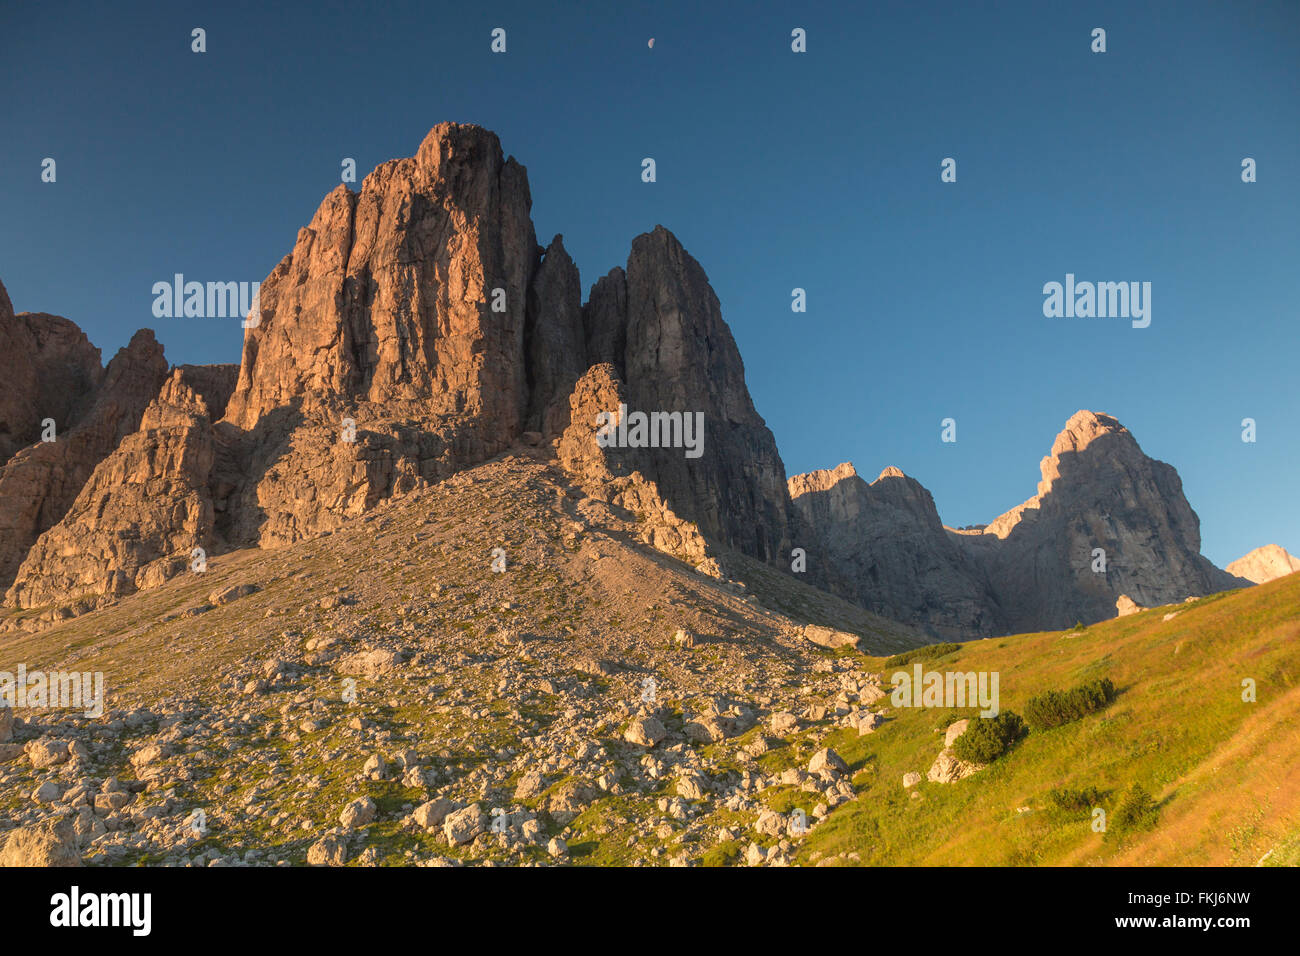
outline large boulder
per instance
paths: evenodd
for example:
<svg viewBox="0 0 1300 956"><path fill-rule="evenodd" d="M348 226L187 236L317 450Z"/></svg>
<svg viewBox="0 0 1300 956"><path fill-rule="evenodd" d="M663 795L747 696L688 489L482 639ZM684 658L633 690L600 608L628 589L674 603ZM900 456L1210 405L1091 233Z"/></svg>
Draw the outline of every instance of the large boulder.
<svg viewBox="0 0 1300 956"><path fill-rule="evenodd" d="M74 828L74 818L72 814L66 814L60 817L16 829L0 836L0 867L79 867L83 865Z"/></svg>

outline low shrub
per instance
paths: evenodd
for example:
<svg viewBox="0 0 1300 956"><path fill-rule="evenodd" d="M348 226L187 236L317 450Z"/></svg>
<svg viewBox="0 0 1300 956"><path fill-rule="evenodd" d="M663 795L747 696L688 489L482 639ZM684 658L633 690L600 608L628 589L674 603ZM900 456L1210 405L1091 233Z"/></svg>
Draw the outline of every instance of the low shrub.
<svg viewBox="0 0 1300 956"><path fill-rule="evenodd" d="M967 729L953 744L954 753L959 759L969 763L987 764L1001 756L1028 733L1024 720L1014 712L1004 711L995 717L972 719Z"/></svg>
<svg viewBox="0 0 1300 956"><path fill-rule="evenodd" d="M1078 788L1054 788L1047 793L1046 799L1050 809L1069 815L1086 814L1096 807L1104 804L1109 792L1092 787Z"/></svg>
<svg viewBox="0 0 1300 956"><path fill-rule="evenodd" d="M1067 691L1049 691L1030 699L1026 706L1026 716L1031 727L1036 731L1048 730L1077 720L1108 705L1116 696L1115 687L1108 677L1087 682Z"/></svg>
<svg viewBox="0 0 1300 956"><path fill-rule="evenodd" d="M1109 831L1122 833L1152 829L1156 825L1158 814L1158 806L1155 800L1147 790L1136 782L1126 793L1121 803L1112 816Z"/></svg>
<svg viewBox="0 0 1300 956"><path fill-rule="evenodd" d="M924 660L943 656L960 649L961 645L950 642L944 642L925 646L892 656L885 661L885 667L890 668L902 666L920 660Z"/></svg>

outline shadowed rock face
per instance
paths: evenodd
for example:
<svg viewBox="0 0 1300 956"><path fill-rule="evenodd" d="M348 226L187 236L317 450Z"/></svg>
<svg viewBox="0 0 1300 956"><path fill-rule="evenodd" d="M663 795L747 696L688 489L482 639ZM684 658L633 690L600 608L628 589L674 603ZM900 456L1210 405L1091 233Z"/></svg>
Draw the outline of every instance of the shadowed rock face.
<svg viewBox="0 0 1300 956"><path fill-rule="evenodd" d="M772 435L754 408L745 382L743 362L704 271L663 226L635 238L625 271L615 270L595 284L583 316L588 354L594 362L608 362L622 380L628 411L704 413L703 454L688 460L681 448L606 449L609 455L654 482L669 505L684 519L697 523L705 535L770 563L789 553L790 541L785 470Z"/></svg>
<svg viewBox="0 0 1300 956"><path fill-rule="evenodd" d="M23 313L15 315L6 290L0 283L0 355L4 356L5 372L0 378L0 464L6 462L19 450L40 440L43 419L54 419L59 434L66 432L93 397L104 374L100 364L100 353L75 324L66 319L44 313Z"/></svg>
<svg viewBox="0 0 1300 956"><path fill-rule="evenodd" d="M78 400L81 406L66 430L60 430L54 442L35 442L17 453L0 470L0 587L9 587L19 567L39 537L60 523L96 468L130 434L139 427L144 410L159 389L168 369L162 349L149 330L141 330L112 360L105 371L96 375L97 389Z"/></svg>
<svg viewBox="0 0 1300 956"><path fill-rule="evenodd" d="M556 235L530 283L525 333L525 343L528 365L528 384L531 397L527 424L529 429L556 434L566 425L569 398L577 381L588 368L581 305L581 287L578 269L563 246L562 237Z"/></svg>
<svg viewBox="0 0 1300 956"><path fill-rule="evenodd" d="M851 463L829 470L791 477L789 485L793 505L817 539L807 544L810 563L823 569L829 589L879 613L917 625L941 638L956 639L995 634L1000 622L999 607L982 574L946 534L929 491L894 467L888 468L870 485L858 476Z"/></svg>
<svg viewBox="0 0 1300 956"><path fill-rule="evenodd" d="M213 411L226 403L234 384L235 366L184 366L173 369L138 421L139 428L124 438L95 468L60 522L41 535L24 560L5 601L26 608L87 599L90 607L102 596L113 597L156 585L187 568L193 547L212 548L214 519L208 484L214 456L212 425Z"/></svg>
<svg viewBox="0 0 1300 956"><path fill-rule="evenodd" d="M1042 464L1038 494L976 532L948 530L940 524L930 497L919 484L889 470L868 487L850 471L820 472L791 479L793 505L811 525L832 566L850 569L830 582L836 590L881 613L924 626L937 635L1007 633L1063 628L1113 617L1120 594L1148 608L1243 585L1243 581L1219 569L1200 555L1199 520L1183 495L1180 478L1171 466L1147 457L1126 429L1111 417L1081 410L1069 420ZM1094 572L1094 548L1105 551L1106 573Z"/></svg>

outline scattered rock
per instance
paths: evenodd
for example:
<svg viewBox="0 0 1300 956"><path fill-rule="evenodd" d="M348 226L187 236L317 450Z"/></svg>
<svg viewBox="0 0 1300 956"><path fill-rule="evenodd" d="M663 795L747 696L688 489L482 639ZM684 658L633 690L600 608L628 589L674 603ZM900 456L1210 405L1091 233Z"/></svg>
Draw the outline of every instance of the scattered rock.
<svg viewBox="0 0 1300 956"><path fill-rule="evenodd" d="M345 806L339 817L340 823L348 829L354 829L366 825L375 819L377 812L376 805L370 797L363 797L354 800Z"/></svg>
<svg viewBox="0 0 1300 956"><path fill-rule="evenodd" d="M823 748L815 753L808 764L808 773L817 774L827 771L836 774L842 774L848 771L848 765L833 749Z"/></svg>
<svg viewBox="0 0 1300 956"><path fill-rule="evenodd" d="M460 810L454 811L445 817L443 825L446 838L453 845L462 845L473 841L483 830L486 818L482 812L479 804L475 803Z"/></svg>
<svg viewBox="0 0 1300 956"><path fill-rule="evenodd" d="M26 744L25 751L34 769L40 769L57 765L66 762L69 758L68 742L43 738L30 741Z"/></svg>
<svg viewBox="0 0 1300 956"><path fill-rule="evenodd" d="M657 718L648 716L638 718L632 721L624 734L624 739L630 743L649 748L653 747L663 740L667 735L667 730Z"/></svg>
<svg viewBox="0 0 1300 956"><path fill-rule="evenodd" d="M346 838L339 834L333 833L328 833L323 836L310 847L307 854L307 862L312 865L340 866L347 862L348 856L348 846Z"/></svg>
<svg viewBox="0 0 1300 956"><path fill-rule="evenodd" d="M1116 616L1121 617L1128 616L1146 610L1146 608L1138 604L1126 594L1120 594L1115 603Z"/></svg>
<svg viewBox="0 0 1300 956"><path fill-rule="evenodd" d="M450 800L440 797L421 804L412 812L412 818L417 825L428 831L436 830L445 820L448 814L454 810L455 805Z"/></svg>
<svg viewBox="0 0 1300 956"><path fill-rule="evenodd" d="M958 737L959 737L968 729L969 723L969 719L960 719L951 724L946 730L944 742L944 748L952 747Z"/></svg>
<svg viewBox="0 0 1300 956"><path fill-rule="evenodd" d="M256 585L249 583L234 585L212 592L208 597L208 603L215 606L223 606L241 598L255 593L259 590Z"/></svg>

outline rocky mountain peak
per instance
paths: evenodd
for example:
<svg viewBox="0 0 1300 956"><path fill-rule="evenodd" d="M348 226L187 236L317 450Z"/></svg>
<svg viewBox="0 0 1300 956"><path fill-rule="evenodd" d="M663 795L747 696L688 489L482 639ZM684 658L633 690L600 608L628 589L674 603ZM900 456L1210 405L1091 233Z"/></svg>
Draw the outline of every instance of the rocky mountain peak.
<svg viewBox="0 0 1300 956"><path fill-rule="evenodd" d="M403 404L408 412L436 416L470 416L477 420L457 437L482 458L504 448L518 431L527 403L523 345L527 290L538 260L526 171L516 161L504 159L497 136L478 127L447 123L433 128L414 157L383 163L364 179L359 195L340 185L324 199L308 227L300 230L293 250L262 283L260 323L246 332L240 379L226 417L246 430L275 409L296 406L306 413L337 416L339 407L358 402Z"/></svg>
<svg viewBox="0 0 1300 956"><path fill-rule="evenodd" d="M445 183L452 192L465 189L456 179L462 175L474 175L475 171L489 168L502 162L502 149L498 136L493 132L475 124L464 124L446 121L432 127L419 146L414 158L417 166L433 180Z"/></svg>
<svg viewBox="0 0 1300 956"><path fill-rule="evenodd" d="M602 452L614 474L636 470L652 483L676 514L719 542L769 562L789 548L789 504L785 471L772 435L752 404L740 354L705 272L668 229L658 226L634 239L625 269L614 269L595 284L581 315L588 363L606 365L630 413L679 415L701 423L701 441L688 458L684 446L608 449Z"/></svg>
<svg viewBox="0 0 1300 956"><path fill-rule="evenodd" d="M1080 452L1098 438L1109 435L1129 434L1122 424L1112 416L1087 410L1079 410L1071 416L1055 439L1052 447L1051 456L1058 457L1067 452Z"/></svg>
<svg viewBox="0 0 1300 956"><path fill-rule="evenodd" d="M822 469L792 476L787 481L790 496L793 500L804 494L827 491L841 482L859 477L855 468L851 462L844 462L832 469Z"/></svg>
<svg viewBox="0 0 1300 956"><path fill-rule="evenodd" d="M1252 551L1227 565L1226 572L1257 584L1264 583L1300 570L1300 558L1295 557L1277 544L1268 544Z"/></svg>

